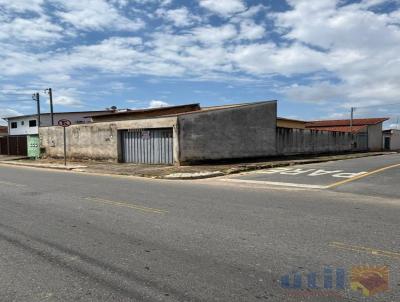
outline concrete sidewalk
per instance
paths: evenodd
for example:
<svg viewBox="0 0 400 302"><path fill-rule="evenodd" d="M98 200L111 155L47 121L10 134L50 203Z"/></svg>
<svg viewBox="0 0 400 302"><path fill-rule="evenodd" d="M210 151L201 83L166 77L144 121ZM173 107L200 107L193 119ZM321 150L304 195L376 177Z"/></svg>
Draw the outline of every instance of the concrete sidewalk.
<svg viewBox="0 0 400 302"><path fill-rule="evenodd" d="M18 160L27 159L29 158L25 156L21 156L7 155L0 155L0 161L13 161Z"/></svg>
<svg viewBox="0 0 400 302"><path fill-rule="evenodd" d="M305 157L295 156L283 158L271 158L255 162L227 163L201 165L185 166L144 165L130 164L123 164L111 162L87 161L75 161L69 162L67 166L64 166L63 160L53 159L27 160L28 159L10 160L5 161L0 159L1 164L21 166L67 170L78 172L117 175L124 175L166 179L197 179L221 176L249 171L276 167L280 167L303 164L317 163L340 160L383 155L392 153L394 152L371 152L367 153L361 153L334 155L312 156Z"/></svg>

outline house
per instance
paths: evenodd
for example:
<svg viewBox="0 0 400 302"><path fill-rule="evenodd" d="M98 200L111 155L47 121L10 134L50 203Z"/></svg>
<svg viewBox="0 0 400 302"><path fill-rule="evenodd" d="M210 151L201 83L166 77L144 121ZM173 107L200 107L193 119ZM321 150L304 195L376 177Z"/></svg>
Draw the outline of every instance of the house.
<svg viewBox="0 0 400 302"><path fill-rule="evenodd" d="M388 130L384 130L383 133L383 145L385 150L389 150L396 151L400 150L400 130L398 129L390 129Z"/></svg>
<svg viewBox="0 0 400 302"><path fill-rule="evenodd" d="M382 145L383 136L382 132L383 124L386 121L390 118L363 118L365 119L341 120L327 120L313 121L306 123L306 129L320 130L351 133L357 137L365 137L367 145L369 151L379 151L383 149L383 143Z"/></svg>
<svg viewBox="0 0 400 302"><path fill-rule="evenodd" d="M73 125L66 129L67 139L67 153L70 158L84 159L107 160L126 163L155 164L182 164L239 159L302 154L332 153L354 151L365 151L362 144L355 145L352 133L306 129L305 122L286 119L282 125L283 119L277 119L277 100L251 103L233 104L221 106L202 107L198 104L192 104L159 108L131 110L123 112L111 112L87 117L92 119L94 123ZM59 127L40 127L41 146L45 157L63 157L63 129ZM290 128L291 124L298 128Z"/></svg>
<svg viewBox="0 0 400 302"><path fill-rule="evenodd" d="M33 114L31 115L17 116L2 118L8 122L8 134L12 136L21 135L36 135L39 133L38 126L38 115ZM58 121L62 119L66 119L70 120L74 124L84 124L92 122L92 118L86 116L94 116L111 112L108 110L103 111L90 111L72 112L54 113L54 122L56 125ZM41 127L51 126L51 117L50 113L42 113L40 116Z"/></svg>

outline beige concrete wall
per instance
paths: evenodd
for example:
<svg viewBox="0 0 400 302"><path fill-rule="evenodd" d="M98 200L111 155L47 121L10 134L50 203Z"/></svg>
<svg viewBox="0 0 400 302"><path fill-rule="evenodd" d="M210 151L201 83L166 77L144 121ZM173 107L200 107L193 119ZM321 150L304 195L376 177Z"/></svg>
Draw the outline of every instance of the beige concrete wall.
<svg viewBox="0 0 400 302"><path fill-rule="evenodd" d="M83 125L75 125L68 127L66 131L67 137L67 154L68 158L83 159L106 160L118 161L119 157L119 146L118 131L132 129L159 128L174 128L174 154L178 159L179 150L179 146L177 138L176 117L170 117L166 118L159 118L139 120L87 124ZM63 157L63 128L56 126L54 127L44 127L40 128L41 147L44 149L45 153L44 155L50 157Z"/></svg>
<svg viewBox="0 0 400 302"><path fill-rule="evenodd" d="M277 121L277 127L286 128L304 129L305 129L306 122L291 120L286 119L282 119L278 118Z"/></svg>

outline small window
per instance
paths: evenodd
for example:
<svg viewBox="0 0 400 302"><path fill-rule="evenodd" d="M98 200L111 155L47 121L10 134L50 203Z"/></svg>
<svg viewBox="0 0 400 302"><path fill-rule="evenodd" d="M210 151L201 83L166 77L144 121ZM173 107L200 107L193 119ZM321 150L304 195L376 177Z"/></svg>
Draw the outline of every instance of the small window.
<svg viewBox="0 0 400 302"><path fill-rule="evenodd" d="M37 121L35 120L30 120L29 123L29 127L36 127L37 125Z"/></svg>
<svg viewBox="0 0 400 302"><path fill-rule="evenodd" d="M21 121L21 126L24 126L24 121Z"/></svg>
<svg viewBox="0 0 400 302"><path fill-rule="evenodd" d="M11 128L14 129L18 128L18 123L16 122L11 122Z"/></svg>

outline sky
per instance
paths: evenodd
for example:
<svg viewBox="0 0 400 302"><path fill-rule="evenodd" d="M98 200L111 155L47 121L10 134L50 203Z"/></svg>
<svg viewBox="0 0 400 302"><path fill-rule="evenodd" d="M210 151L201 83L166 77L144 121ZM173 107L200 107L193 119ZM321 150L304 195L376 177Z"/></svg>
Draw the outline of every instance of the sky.
<svg viewBox="0 0 400 302"><path fill-rule="evenodd" d="M356 107L356 117L377 116L388 116L392 118L387 126L395 127L400 113L400 0L157 0L0 0L0 117L34 113L36 108L31 96L36 91L41 93L42 112L48 111L48 97L43 91L50 86L53 90L56 111L100 110L112 106L120 108L144 108L192 103L199 103L203 106L270 100L278 100L278 114L285 117L309 120L332 118L348 118L351 107Z"/></svg>

